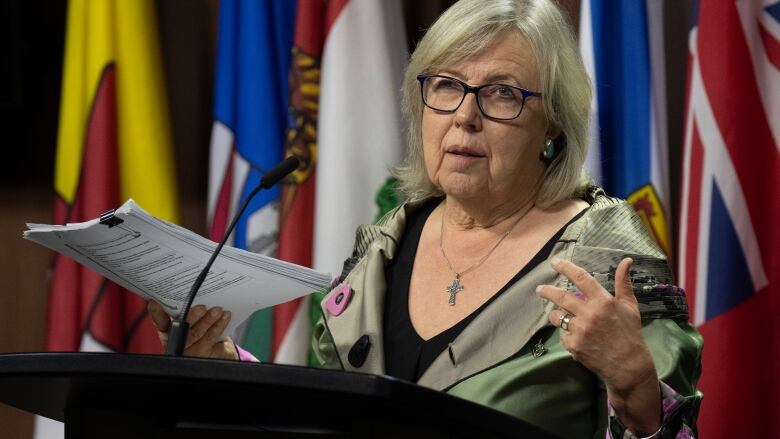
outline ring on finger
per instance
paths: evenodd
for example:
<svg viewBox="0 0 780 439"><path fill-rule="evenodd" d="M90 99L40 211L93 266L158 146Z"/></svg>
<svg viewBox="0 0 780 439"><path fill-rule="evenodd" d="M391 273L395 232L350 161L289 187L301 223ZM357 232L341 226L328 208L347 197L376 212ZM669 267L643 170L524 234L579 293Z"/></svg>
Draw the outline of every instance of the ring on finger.
<svg viewBox="0 0 780 439"><path fill-rule="evenodd" d="M574 315L570 313L566 312L566 313L562 315L559 319L559 325L561 329L568 332L569 330L569 324L571 320L571 319Z"/></svg>

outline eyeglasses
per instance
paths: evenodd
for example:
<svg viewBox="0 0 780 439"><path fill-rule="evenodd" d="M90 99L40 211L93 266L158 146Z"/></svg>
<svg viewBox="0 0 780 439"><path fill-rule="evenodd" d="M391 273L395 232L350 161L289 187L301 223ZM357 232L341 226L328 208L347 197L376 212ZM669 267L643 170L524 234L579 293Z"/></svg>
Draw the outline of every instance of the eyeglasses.
<svg viewBox="0 0 780 439"><path fill-rule="evenodd" d="M418 75L417 78L420 83L422 100L427 107L437 111L452 113L458 109L468 93L474 93L480 110L485 117L498 120L511 120L517 118L521 113L524 107L526 98L531 96L540 97L541 93L534 92L518 87L499 83L493 84L486 84L474 87L454 78L442 75Z"/></svg>

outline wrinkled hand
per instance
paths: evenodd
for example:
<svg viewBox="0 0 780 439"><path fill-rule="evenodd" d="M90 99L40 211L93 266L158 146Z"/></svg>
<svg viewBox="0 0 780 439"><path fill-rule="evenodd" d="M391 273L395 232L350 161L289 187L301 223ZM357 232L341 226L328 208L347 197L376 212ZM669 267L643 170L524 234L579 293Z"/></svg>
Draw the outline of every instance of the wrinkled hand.
<svg viewBox="0 0 780 439"><path fill-rule="evenodd" d="M569 261L552 260L553 268L573 282L582 294L578 295L550 285L542 285L537 288L537 294L555 303L560 308L550 311L548 318L553 325L561 327L562 317L569 313L568 330L561 330L561 342L576 360L601 377L606 386L611 404L626 425L635 433L653 431L658 425L660 417L660 398L658 381L652 357L641 332L641 321L637 299L633 292L629 271L633 261L629 258L624 258L615 271L615 296L611 295L585 270Z"/></svg>
<svg viewBox="0 0 780 439"><path fill-rule="evenodd" d="M234 343L229 337L220 341L220 336L228 325L231 316L229 311L223 311L219 306L207 310L204 305L196 305L190 309L186 319L190 326L185 344L184 355L188 356L239 360L238 354ZM168 333L171 323L171 319L165 312L160 304L155 301L150 301L147 308L153 323L157 329L160 340L163 346L167 346Z"/></svg>

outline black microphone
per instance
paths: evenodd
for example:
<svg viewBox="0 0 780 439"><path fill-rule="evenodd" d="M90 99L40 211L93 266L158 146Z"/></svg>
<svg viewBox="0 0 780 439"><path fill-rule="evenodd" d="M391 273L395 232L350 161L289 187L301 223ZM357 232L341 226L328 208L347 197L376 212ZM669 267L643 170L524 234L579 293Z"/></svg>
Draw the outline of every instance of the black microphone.
<svg viewBox="0 0 780 439"><path fill-rule="evenodd" d="M293 172L301 164L297 156L292 155L264 174L259 185L247 196L239 210L235 214L221 241L212 254L207 263L194 282L188 294L186 303L181 313L171 324L168 335L166 354L172 356L181 356L184 350L189 325L185 320L197 293L205 279L213 263L223 247L252 198L261 190L270 188L283 178Z"/></svg>
<svg viewBox="0 0 780 439"><path fill-rule="evenodd" d="M294 155L291 155L263 175L260 184L260 188L267 189L271 187L298 168L300 161L298 157ZM247 199L251 198L254 194L253 193Z"/></svg>

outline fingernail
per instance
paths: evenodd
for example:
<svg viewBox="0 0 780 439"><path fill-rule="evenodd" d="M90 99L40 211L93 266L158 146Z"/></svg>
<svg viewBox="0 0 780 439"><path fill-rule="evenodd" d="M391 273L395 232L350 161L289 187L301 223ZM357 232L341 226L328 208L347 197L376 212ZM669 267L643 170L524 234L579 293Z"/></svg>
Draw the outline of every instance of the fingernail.
<svg viewBox="0 0 780 439"><path fill-rule="evenodd" d="M225 321L230 319L231 315L230 311L225 311L222 316L221 319Z"/></svg>
<svg viewBox="0 0 780 439"><path fill-rule="evenodd" d="M537 294L540 294L542 291L543 286L542 285L538 285L535 290Z"/></svg>
<svg viewBox="0 0 780 439"><path fill-rule="evenodd" d="M202 316L205 312L205 308L199 306L192 309L191 312L192 313L194 317L198 317Z"/></svg>
<svg viewBox="0 0 780 439"><path fill-rule="evenodd" d="M556 257L553 257L550 261L550 262L553 267L557 267L560 263L561 261L562 260Z"/></svg>
<svg viewBox="0 0 780 439"><path fill-rule="evenodd" d="M214 307L216 308L212 308L210 311L211 316L216 317L221 313L221 308L219 307Z"/></svg>

